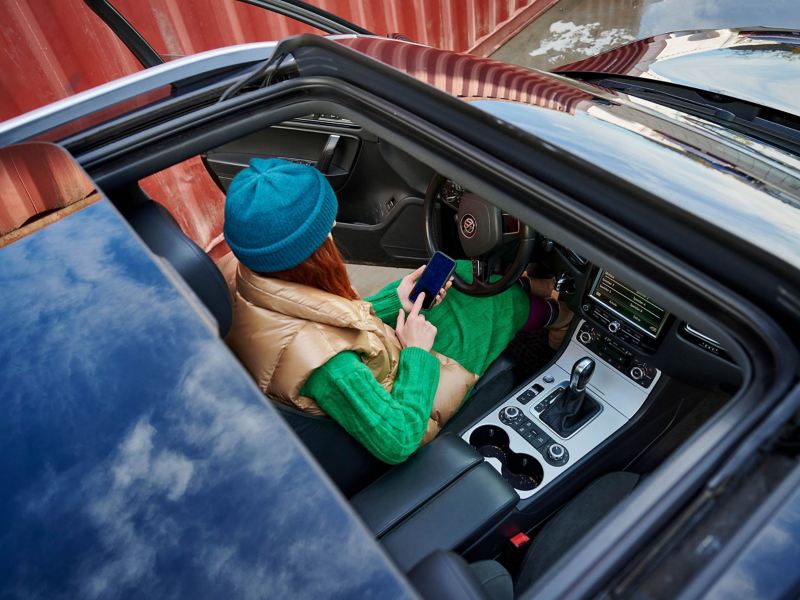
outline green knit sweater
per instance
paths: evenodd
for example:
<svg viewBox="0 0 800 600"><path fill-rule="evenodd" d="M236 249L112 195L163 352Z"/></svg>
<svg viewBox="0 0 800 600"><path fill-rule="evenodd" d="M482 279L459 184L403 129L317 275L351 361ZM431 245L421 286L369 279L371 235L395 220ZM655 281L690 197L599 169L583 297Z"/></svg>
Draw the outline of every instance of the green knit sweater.
<svg viewBox="0 0 800 600"><path fill-rule="evenodd" d="M414 347L401 350L396 379L390 394L379 383L357 353L350 351L341 352L313 372L301 390L302 394L314 399L323 410L379 459L390 464L401 463L418 448L426 428L439 378L439 362L431 353ZM472 297L451 289L442 304L426 312L426 318L439 329L432 349L457 361L469 371L481 376L528 319L529 301L521 287L514 286L499 295L488 297ZM399 281L390 284L372 297L367 298L382 321L394 327L401 304L396 291ZM467 281L472 281L471 264L467 261L458 261L456 272Z"/></svg>

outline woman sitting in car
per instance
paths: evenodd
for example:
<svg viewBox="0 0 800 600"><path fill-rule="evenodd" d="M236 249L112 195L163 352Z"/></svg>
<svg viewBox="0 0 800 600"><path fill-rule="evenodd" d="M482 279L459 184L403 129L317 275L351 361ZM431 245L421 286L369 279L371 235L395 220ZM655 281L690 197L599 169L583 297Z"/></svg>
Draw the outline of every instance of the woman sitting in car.
<svg viewBox="0 0 800 600"><path fill-rule="evenodd" d="M557 302L528 295L520 285L492 297L472 297L449 289L449 283L439 292L434 306L424 316L421 311L422 294L414 304L408 298L424 266L368 298L361 299L353 289L342 258L330 234L338 208L336 197L324 175L312 168L277 159L255 159L231 181L226 201L224 235L239 264L236 276L233 325L227 341L259 385L270 396L312 414L328 414L381 461L393 464L402 462L420 446L435 437L465 399L474 384L520 329L533 330L549 326L561 327L570 317L568 309L559 310ZM459 261L456 271L463 279L471 279L471 264Z"/></svg>

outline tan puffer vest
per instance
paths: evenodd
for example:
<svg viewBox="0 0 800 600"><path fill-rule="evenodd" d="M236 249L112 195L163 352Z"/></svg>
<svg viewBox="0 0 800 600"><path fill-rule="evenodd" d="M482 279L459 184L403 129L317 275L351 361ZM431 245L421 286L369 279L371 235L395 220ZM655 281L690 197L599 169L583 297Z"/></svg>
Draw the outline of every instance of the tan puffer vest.
<svg viewBox="0 0 800 600"><path fill-rule="evenodd" d="M348 350L357 352L380 384L390 393L395 379L400 352L402 347L393 329L376 317L370 303L358 300L353 301L310 287L261 276L239 264L235 279L233 324L226 341L252 375L261 389L272 397L310 414L324 414L313 399L300 395L300 390L313 372L338 353ZM478 378L455 361L434 352L440 363L440 377L432 411L422 443L426 443L434 437L458 409L467 392Z"/></svg>

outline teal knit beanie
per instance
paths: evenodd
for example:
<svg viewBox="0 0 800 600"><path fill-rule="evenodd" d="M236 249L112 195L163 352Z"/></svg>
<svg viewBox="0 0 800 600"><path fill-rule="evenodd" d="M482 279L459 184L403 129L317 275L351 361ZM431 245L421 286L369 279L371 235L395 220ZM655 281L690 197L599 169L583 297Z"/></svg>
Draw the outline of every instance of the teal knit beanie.
<svg viewBox="0 0 800 600"><path fill-rule="evenodd" d="M255 159L251 160L250 165L235 176L228 189L225 207L224 236L234 255L243 264L256 272L271 272L289 269L301 263L320 247L332 229L338 206L334 191L323 174L314 168L279 159Z"/></svg>

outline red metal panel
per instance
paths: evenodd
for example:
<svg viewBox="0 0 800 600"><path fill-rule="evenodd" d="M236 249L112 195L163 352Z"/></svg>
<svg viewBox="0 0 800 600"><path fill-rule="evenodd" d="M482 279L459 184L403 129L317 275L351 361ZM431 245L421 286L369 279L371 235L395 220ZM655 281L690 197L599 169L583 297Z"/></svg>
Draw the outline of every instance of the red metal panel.
<svg viewBox="0 0 800 600"><path fill-rule="evenodd" d="M0 119L5 119L141 69L135 58L81 0L60 0L51 3L38 0L6 0L0 3L0 40L4 49L0 77ZM380 34L401 33L418 42L439 48L488 54L514 32L557 0L311 0L311 3ZM314 29L253 6L232 0L112 0L112 2L166 59L233 44L277 39ZM169 208L186 233L215 256L225 249L220 237L224 197L196 158L146 179L143 185L151 196ZM427 63L434 69L437 55L432 55Z"/></svg>
<svg viewBox="0 0 800 600"><path fill-rule="evenodd" d="M56 2L42 2L38 0L8 0L0 3L0 39L3 49L2 69L0 73L0 119L6 119L45 104L141 69L131 54L81 0L60 0ZM401 33L418 42L439 48L461 51L479 49L486 56L485 40L510 31L509 24L522 25L557 0L313 0L312 3L381 34ZM114 4L167 59L232 44L277 39L313 29L257 7L232 0L115 0Z"/></svg>
<svg viewBox="0 0 800 600"><path fill-rule="evenodd" d="M0 204L0 237L15 230L37 215L57 210L82 201L94 194L94 186L84 173L64 150L51 144L37 142L21 144L0 149L0 197L7 201Z"/></svg>

